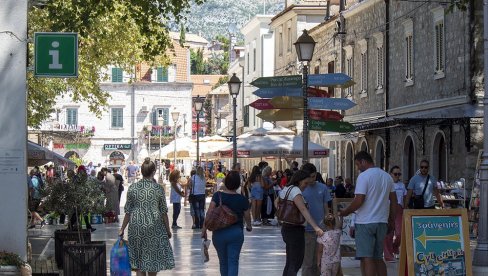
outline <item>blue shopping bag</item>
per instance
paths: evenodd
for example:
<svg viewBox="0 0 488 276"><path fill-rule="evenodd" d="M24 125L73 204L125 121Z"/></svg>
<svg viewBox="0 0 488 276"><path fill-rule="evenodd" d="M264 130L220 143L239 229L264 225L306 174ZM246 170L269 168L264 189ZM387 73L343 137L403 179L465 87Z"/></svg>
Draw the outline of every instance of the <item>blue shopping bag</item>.
<svg viewBox="0 0 488 276"><path fill-rule="evenodd" d="M121 238L120 236L114 245L111 250L110 261L110 276L131 276L131 270L129 256L129 252L127 242Z"/></svg>

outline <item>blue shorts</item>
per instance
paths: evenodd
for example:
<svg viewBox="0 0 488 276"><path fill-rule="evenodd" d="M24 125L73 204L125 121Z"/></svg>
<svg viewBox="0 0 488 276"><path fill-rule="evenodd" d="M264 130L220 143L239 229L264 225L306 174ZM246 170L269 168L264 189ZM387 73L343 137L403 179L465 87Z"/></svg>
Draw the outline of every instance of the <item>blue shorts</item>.
<svg viewBox="0 0 488 276"><path fill-rule="evenodd" d="M264 191L263 187L257 185L253 185L251 188L251 194L250 199L253 200L263 200L264 195Z"/></svg>
<svg viewBox="0 0 488 276"><path fill-rule="evenodd" d="M369 224L355 224L356 257L359 258L364 258L364 257L376 259L383 259L383 252L384 242L387 232L387 223L371 223Z"/></svg>

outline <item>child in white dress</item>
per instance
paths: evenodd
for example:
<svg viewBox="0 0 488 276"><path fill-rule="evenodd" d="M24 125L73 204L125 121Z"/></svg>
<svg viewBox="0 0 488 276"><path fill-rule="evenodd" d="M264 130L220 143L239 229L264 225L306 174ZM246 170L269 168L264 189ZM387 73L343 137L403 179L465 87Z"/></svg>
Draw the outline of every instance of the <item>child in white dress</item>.
<svg viewBox="0 0 488 276"><path fill-rule="evenodd" d="M317 237L318 246L317 251L317 263L321 270L321 276L336 276L340 267L341 260L340 245L340 239L342 232L342 226L343 222L341 217L335 217L330 214L325 217L324 222L327 231L320 237Z"/></svg>

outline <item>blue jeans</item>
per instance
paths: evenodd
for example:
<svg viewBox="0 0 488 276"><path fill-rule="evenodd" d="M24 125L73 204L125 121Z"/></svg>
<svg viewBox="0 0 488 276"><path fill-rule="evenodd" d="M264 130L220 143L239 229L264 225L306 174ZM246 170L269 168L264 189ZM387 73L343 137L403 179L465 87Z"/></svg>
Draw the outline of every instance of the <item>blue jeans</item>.
<svg viewBox="0 0 488 276"><path fill-rule="evenodd" d="M234 276L238 275L239 267L239 257L241 249L243 244L244 238L243 229L239 226L234 225L227 228L221 229L214 232L212 236L214 246L216 249L219 260L221 276Z"/></svg>
<svg viewBox="0 0 488 276"><path fill-rule="evenodd" d="M193 207L195 215L195 223L196 227L201 228L203 227L203 225L205 217L205 194L201 194L203 195L195 195L194 198L191 203Z"/></svg>
<svg viewBox="0 0 488 276"><path fill-rule="evenodd" d="M177 226L177 220L179 216L181 209L181 203L173 203L173 219L172 226Z"/></svg>

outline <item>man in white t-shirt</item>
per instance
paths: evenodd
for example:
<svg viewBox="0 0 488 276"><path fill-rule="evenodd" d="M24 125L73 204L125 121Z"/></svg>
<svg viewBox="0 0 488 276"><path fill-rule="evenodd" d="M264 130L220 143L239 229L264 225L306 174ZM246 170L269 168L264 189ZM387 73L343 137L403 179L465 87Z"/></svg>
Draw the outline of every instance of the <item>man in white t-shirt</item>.
<svg viewBox="0 0 488 276"><path fill-rule="evenodd" d="M339 216L346 216L354 212L356 213L355 222L356 256L361 259L361 265L362 275L371 275L387 276L386 264L383 260L383 244L388 230L393 226L395 211L397 200L393 184L393 180L388 173L379 168L375 167L371 155L365 151L361 151L356 154L354 159L356 167L361 171L356 181L355 198L345 210L338 212Z"/></svg>

